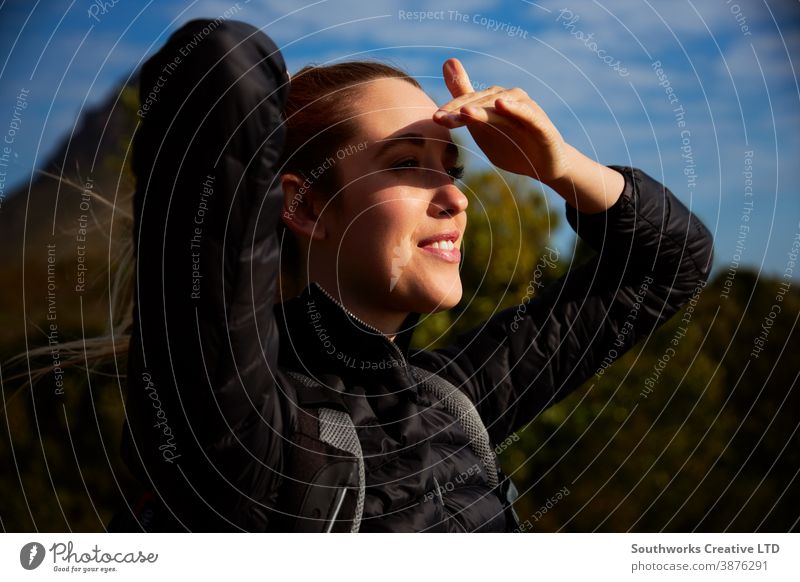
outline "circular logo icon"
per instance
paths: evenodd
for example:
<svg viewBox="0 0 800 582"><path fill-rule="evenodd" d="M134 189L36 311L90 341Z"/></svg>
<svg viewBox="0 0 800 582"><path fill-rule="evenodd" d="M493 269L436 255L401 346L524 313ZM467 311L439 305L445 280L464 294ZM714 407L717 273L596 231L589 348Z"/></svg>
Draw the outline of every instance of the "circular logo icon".
<svg viewBox="0 0 800 582"><path fill-rule="evenodd" d="M20 552L20 562L23 568L27 570L32 570L38 567L43 561L45 557L45 549L43 545L37 542L30 542L23 546Z"/></svg>

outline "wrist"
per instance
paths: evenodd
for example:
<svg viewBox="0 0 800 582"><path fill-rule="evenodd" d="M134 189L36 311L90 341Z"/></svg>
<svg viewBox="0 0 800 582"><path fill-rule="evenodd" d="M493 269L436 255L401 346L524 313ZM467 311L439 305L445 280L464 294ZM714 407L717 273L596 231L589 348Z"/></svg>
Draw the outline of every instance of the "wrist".
<svg viewBox="0 0 800 582"><path fill-rule="evenodd" d="M561 154L560 167L558 173L545 180L540 180L545 184L557 192L574 182L574 177L576 173L576 166L582 165L584 156L576 148L565 142L561 146Z"/></svg>
<svg viewBox="0 0 800 582"><path fill-rule="evenodd" d="M588 157L572 146L564 143L564 171L557 177L547 181L546 185L550 187L566 200L572 206L584 213L596 213L605 211L617 201L624 190L625 180L621 173L598 162Z"/></svg>

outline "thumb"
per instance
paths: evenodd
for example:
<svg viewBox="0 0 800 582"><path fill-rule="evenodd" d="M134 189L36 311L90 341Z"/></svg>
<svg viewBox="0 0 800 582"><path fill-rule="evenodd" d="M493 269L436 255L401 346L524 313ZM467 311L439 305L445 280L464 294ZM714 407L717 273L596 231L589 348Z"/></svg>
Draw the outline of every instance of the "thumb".
<svg viewBox="0 0 800 582"><path fill-rule="evenodd" d="M455 58L450 58L443 65L443 74L445 82L452 96L456 98L466 94L474 92L470 80L464 67L459 60Z"/></svg>

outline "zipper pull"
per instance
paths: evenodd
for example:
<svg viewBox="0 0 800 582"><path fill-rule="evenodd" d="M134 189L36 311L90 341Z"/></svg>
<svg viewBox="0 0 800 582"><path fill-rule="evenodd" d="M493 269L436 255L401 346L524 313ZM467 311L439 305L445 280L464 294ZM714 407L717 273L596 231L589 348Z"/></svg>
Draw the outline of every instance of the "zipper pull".
<svg viewBox="0 0 800 582"><path fill-rule="evenodd" d="M325 533L331 533L333 528L335 524L336 519L341 509L345 496L347 492L347 487L341 487L338 496L338 500L332 517L326 529L325 528Z"/></svg>
<svg viewBox="0 0 800 582"><path fill-rule="evenodd" d="M441 488L434 475L433 479L436 489L436 493L442 503L442 505L444 505L443 496L441 490Z"/></svg>

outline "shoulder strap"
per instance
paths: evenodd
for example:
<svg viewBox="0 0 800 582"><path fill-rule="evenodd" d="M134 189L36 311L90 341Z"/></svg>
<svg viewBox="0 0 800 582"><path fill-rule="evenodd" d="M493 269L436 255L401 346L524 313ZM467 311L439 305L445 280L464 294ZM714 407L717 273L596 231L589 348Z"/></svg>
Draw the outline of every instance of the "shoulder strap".
<svg viewBox="0 0 800 582"><path fill-rule="evenodd" d="M356 505L351 528L351 533L358 533L363 514L365 495L365 472L363 454L354 424L348 412L331 408L319 407L319 436L320 440L336 448L355 456L358 464L358 488ZM320 384L311 378L297 371L288 371L290 376L308 388L317 389L321 388ZM334 511L327 532L332 531L332 527L336 520L343 498L341 497Z"/></svg>
<svg viewBox="0 0 800 582"><path fill-rule="evenodd" d="M445 409L455 417L470 440L470 446L483 464L487 472L489 485L494 489L498 484L498 477L497 466L493 448L491 446L488 432L474 405L466 395L446 379L416 366L410 365L410 369L422 387L430 392L440 400Z"/></svg>
<svg viewBox="0 0 800 582"><path fill-rule="evenodd" d="M474 405L466 395L446 379L411 364L410 369L422 388L431 392L456 419L469 438L470 446L486 468L488 484L494 489L498 484L498 470L493 448L491 446L488 432ZM351 533L358 533L363 514L365 493L365 475L363 455L354 424L349 414L343 411L330 408L319 408L319 439L335 447L357 457L359 471L358 478L359 486L356 506ZM297 371L289 371L289 375L309 388L318 389L321 384Z"/></svg>
<svg viewBox="0 0 800 582"><path fill-rule="evenodd" d="M363 454L354 424L349 414L341 411L328 408L319 408L320 440L354 455L358 463L358 489L356 506L352 524L351 533L358 533L363 513L365 496L365 472ZM330 523L330 528L334 524L338 511L338 507Z"/></svg>
<svg viewBox="0 0 800 582"><path fill-rule="evenodd" d="M431 372L412 365L411 371L423 387L439 398L446 410L455 416L470 439L471 448L481 460L486 468L490 485L496 487L496 491L505 509L507 528L508 532L520 531L519 526L519 518L514 508L514 502L518 497L518 492L511 478L502 473L497 464L496 456L486 429L474 405L469 397L447 380Z"/></svg>

